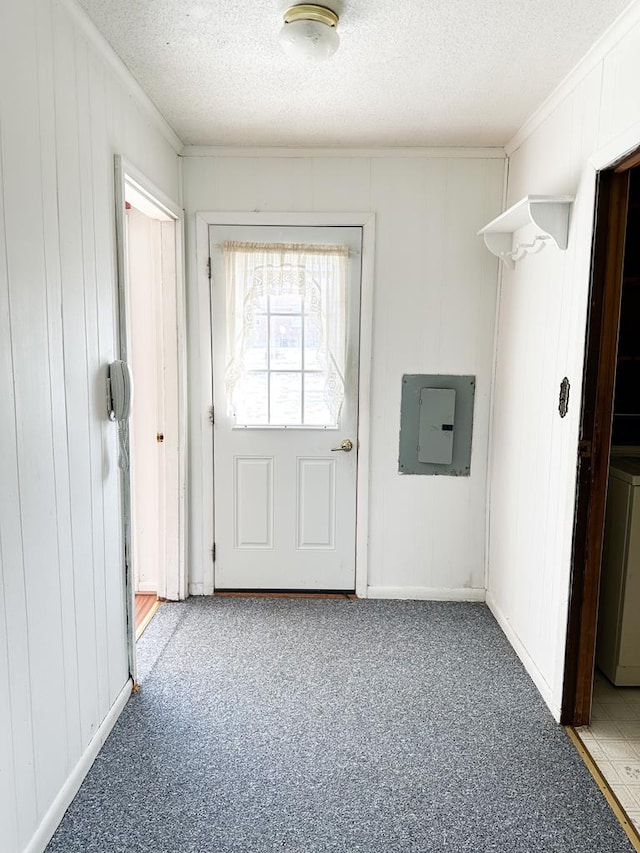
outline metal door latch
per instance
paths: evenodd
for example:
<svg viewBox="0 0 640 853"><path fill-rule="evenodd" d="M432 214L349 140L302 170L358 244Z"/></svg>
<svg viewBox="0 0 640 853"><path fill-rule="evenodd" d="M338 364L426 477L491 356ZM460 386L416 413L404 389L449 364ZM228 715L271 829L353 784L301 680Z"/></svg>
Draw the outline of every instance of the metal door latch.
<svg viewBox="0 0 640 853"><path fill-rule="evenodd" d="M570 387L570 383L567 377L564 377L560 386L559 403L558 410L561 418L565 417L568 411Z"/></svg>

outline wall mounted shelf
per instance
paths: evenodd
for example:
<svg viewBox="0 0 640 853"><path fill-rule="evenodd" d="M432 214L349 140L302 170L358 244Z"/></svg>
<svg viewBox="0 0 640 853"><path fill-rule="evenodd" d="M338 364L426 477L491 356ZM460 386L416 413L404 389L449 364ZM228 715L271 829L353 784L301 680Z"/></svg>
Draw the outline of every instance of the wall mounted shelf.
<svg viewBox="0 0 640 853"><path fill-rule="evenodd" d="M570 196L556 196L528 195L501 214L479 231L477 235L483 235L486 247L512 270L515 266L515 262L530 253L537 253L548 243L555 244L560 250L566 250L568 242L569 221L571 205L575 199ZM530 242L514 243L513 233L531 224L535 225L535 235Z"/></svg>

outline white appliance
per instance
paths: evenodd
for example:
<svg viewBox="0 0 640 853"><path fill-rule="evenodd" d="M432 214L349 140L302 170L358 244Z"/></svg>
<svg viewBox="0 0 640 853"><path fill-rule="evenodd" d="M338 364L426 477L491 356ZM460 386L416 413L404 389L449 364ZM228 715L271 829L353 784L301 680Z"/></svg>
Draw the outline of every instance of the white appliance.
<svg viewBox="0 0 640 853"><path fill-rule="evenodd" d="M613 684L620 686L640 686L640 457L613 457L610 466L602 565L596 657L597 665Z"/></svg>

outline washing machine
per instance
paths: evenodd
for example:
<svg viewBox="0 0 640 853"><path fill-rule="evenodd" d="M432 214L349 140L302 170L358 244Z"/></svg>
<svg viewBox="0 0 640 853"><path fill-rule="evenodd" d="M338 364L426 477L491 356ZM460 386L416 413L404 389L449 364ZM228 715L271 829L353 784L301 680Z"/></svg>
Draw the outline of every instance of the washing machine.
<svg viewBox="0 0 640 853"><path fill-rule="evenodd" d="M603 551L596 656L596 664L614 685L621 686L640 686L640 457L612 457L610 466Z"/></svg>

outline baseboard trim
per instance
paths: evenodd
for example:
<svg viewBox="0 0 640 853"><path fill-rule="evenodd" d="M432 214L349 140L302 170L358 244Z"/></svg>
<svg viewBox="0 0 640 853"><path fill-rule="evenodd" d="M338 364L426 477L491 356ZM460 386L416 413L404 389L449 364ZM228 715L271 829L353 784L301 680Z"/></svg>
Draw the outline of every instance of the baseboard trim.
<svg viewBox="0 0 640 853"><path fill-rule="evenodd" d="M139 583L134 592L147 595L150 594L156 594L158 590L158 585L154 582L150 582L146 583Z"/></svg>
<svg viewBox="0 0 640 853"><path fill-rule="evenodd" d="M422 600L443 601L464 601L485 602L485 588L442 588L420 587L400 587L368 586L366 594L367 598L384 599Z"/></svg>
<svg viewBox="0 0 640 853"><path fill-rule="evenodd" d="M127 702L132 691L132 681L129 679L104 719L78 762L67 779L42 820L31 840L25 849L23 853L42 853L51 839L69 806L73 800L92 765L100 749L106 740Z"/></svg>
<svg viewBox="0 0 640 853"><path fill-rule="evenodd" d="M190 596L206 596L214 594L214 588L212 584L203 582L190 582L188 587Z"/></svg>
<svg viewBox="0 0 640 853"><path fill-rule="evenodd" d="M509 641L548 707L556 721L560 722L560 707L554 704L551 688L522 643L509 621L488 590L486 596L486 603L501 629Z"/></svg>

